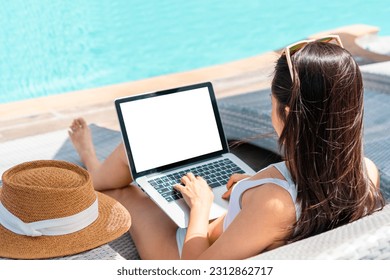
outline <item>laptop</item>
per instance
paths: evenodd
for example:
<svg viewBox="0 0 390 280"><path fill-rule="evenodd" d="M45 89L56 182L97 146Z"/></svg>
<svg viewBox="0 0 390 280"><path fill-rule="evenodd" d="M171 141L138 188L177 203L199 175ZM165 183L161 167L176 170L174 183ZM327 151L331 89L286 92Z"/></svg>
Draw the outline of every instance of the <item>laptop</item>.
<svg viewBox="0 0 390 280"><path fill-rule="evenodd" d="M180 179L184 174L191 172L204 178L211 187L214 194L214 200L210 213L210 221L224 214L227 210L228 202L220 197L226 190L226 184L232 173L238 173L255 174L253 170L235 155L230 153L223 129L213 88L210 82L197 84L115 99L115 105L130 168L133 179L168 216L180 227L184 228L188 226L189 216L189 209L181 194L171 187L176 183L180 183Z"/></svg>

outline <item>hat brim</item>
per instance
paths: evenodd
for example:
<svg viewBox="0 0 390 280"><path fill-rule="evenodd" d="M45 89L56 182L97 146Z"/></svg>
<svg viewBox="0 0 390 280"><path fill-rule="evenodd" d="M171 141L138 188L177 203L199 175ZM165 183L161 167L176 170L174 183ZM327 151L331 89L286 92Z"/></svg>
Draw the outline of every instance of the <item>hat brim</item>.
<svg viewBox="0 0 390 280"><path fill-rule="evenodd" d="M57 236L44 236L34 237L19 235L12 232L0 225L0 256L5 258L18 259L44 259L77 254L103 245L119 237L129 230L131 223L130 214L119 202L104 194L97 192L98 200L99 217L89 226L79 231L69 234ZM0 198L1 196L1 186L0 188Z"/></svg>

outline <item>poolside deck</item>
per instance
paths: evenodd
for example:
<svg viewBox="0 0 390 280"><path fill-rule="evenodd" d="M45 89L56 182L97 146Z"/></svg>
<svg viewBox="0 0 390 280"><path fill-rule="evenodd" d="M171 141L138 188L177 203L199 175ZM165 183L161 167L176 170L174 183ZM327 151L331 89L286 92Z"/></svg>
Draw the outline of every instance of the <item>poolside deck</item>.
<svg viewBox="0 0 390 280"><path fill-rule="evenodd" d="M67 93L46 97L4 104L0 104L0 143L15 139L65 128L69 125L72 119L79 116L85 117L88 121L113 129L119 129L113 101L116 98L124 96L206 81L212 81L218 98L226 96L244 93L269 87L275 60L278 56L278 51L261 54L257 56L228 63L181 73L172 74L138 81ZM317 37L324 33L340 34L346 48L354 55L360 65L390 60L389 56L372 53L361 48L355 42L355 38L370 34L375 34L379 31L376 27L364 25L353 25L315 34L310 37Z"/></svg>

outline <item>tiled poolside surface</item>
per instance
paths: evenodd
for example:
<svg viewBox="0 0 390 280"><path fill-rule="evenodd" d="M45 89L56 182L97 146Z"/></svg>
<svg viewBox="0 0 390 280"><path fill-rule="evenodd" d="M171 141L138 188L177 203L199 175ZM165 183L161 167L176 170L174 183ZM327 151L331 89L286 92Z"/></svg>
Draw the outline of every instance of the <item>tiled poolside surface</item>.
<svg viewBox="0 0 390 280"><path fill-rule="evenodd" d="M199 82L208 81L213 82L217 98L250 92L269 87L275 60L278 58L278 51L261 54L257 56L228 63L181 73L172 74L138 81L69 93L5 104L0 104L0 143L15 139L65 128L69 125L72 119L79 116L85 117L88 122L97 124L112 129L119 129L113 101L119 97ZM377 62L390 60L389 56L373 53L363 49L355 44L355 38L370 34L375 34L379 31L376 27L364 25L353 25L312 35L316 37L325 34L340 34L346 49L350 51L361 65Z"/></svg>

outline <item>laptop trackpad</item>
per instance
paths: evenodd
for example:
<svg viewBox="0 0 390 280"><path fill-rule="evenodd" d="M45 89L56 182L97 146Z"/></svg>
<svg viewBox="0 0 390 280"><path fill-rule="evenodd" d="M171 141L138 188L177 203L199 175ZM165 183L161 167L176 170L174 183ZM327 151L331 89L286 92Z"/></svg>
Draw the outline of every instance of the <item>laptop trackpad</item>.
<svg viewBox="0 0 390 280"><path fill-rule="evenodd" d="M218 205L226 210L227 210L228 206L228 201L222 198L222 196L226 191L226 187L222 186L213 189L214 197L214 203Z"/></svg>
<svg viewBox="0 0 390 280"><path fill-rule="evenodd" d="M228 208L228 201L227 201L222 198L222 194L225 192L226 188L224 187L218 187L213 189L214 197L214 202L212 205L210 212L210 219L214 219L219 217L225 214Z"/></svg>

